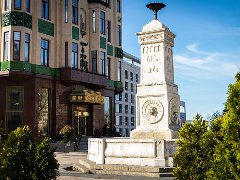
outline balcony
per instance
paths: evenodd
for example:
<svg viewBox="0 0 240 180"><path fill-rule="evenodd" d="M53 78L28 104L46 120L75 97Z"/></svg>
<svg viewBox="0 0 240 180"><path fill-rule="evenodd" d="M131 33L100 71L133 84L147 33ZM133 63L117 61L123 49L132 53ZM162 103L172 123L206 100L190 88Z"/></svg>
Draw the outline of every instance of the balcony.
<svg viewBox="0 0 240 180"><path fill-rule="evenodd" d="M107 7L109 7L109 0L88 0L88 3L99 3Z"/></svg>
<svg viewBox="0 0 240 180"><path fill-rule="evenodd" d="M80 83L84 83L89 85L92 86L105 87L107 86L107 77L102 75L96 74L91 73L75 69L69 68L60 68L60 77L61 81L62 81L66 83L75 83L79 82Z"/></svg>
<svg viewBox="0 0 240 180"><path fill-rule="evenodd" d="M123 87L122 82L118 81L115 81L107 79L107 86L114 89L115 93L115 94L119 94L119 93L123 92Z"/></svg>

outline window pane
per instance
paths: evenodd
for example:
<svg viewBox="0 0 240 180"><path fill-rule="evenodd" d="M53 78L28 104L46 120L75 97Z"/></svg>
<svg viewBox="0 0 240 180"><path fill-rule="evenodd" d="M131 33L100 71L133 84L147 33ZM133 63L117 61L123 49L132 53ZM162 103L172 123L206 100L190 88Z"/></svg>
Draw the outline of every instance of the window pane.
<svg viewBox="0 0 240 180"><path fill-rule="evenodd" d="M91 52L92 60L92 71L93 73L97 73L97 51L93 51Z"/></svg>
<svg viewBox="0 0 240 180"><path fill-rule="evenodd" d="M29 55L30 51L29 53L30 45L30 35L27 33L25 33L25 61L28 62L29 62Z"/></svg>
<svg viewBox="0 0 240 180"><path fill-rule="evenodd" d="M10 0L5 0L5 11L10 10Z"/></svg>
<svg viewBox="0 0 240 180"><path fill-rule="evenodd" d="M4 60L7 60L8 59L8 55L9 43L9 32L5 32L4 35Z"/></svg>
<svg viewBox="0 0 240 180"><path fill-rule="evenodd" d="M92 27L93 29L92 30L94 34L96 31L96 13L94 9L92 12Z"/></svg>
<svg viewBox="0 0 240 180"><path fill-rule="evenodd" d="M13 59L16 60L20 60L20 45L21 33L19 32L14 32L13 37L14 42L13 43L13 54L14 52L13 56Z"/></svg>
<svg viewBox="0 0 240 180"><path fill-rule="evenodd" d="M21 0L14 0L14 9L20 10L21 8Z"/></svg>
<svg viewBox="0 0 240 180"><path fill-rule="evenodd" d="M68 22L68 0L65 0L65 22Z"/></svg>
<svg viewBox="0 0 240 180"><path fill-rule="evenodd" d="M104 74L103 75L105 74L105 52L102 52L101 50L100 57L100 74Z"/></svg>
<svg viewBox="0 0 240 180"><path fill-rule="evenodd" d="M105 12L101 11L100 12L100 33L105 35Z"/></svg>
<svg viewBox="0 0 240 180"><path fill-rule="evenodd" d="M30 0L26 0L26 12L30 12Z"/></svg>
<svg viewBox="0 0 240 180"><path fill-rule="evenodd" d="M49 0L42 0L42 18L47 19L49 19Z"/></svg>
<svg viewBox="0 0 240 180"><path fill-rule="evenodd" d="M39 97L39 101L38 105L39 109L39 116L38 129L39 135L43 135L44 136L48 135L49 121L49 107L50 109L49 102L49 96L50 92L49 89L43 88L41 90L40 88L38 93Z"/></svg>
<svg viewBox="0 0 240 180"><path fill-rule="evenodd" d="M72 68L78 68L78 44L74 43L72 43Z"/></svg>
<svg viewBox="0 0 240 180"><path fill-rule="evenodd" d="M78 24L78 0L72 0L72 23L77 24Z"/></svg>

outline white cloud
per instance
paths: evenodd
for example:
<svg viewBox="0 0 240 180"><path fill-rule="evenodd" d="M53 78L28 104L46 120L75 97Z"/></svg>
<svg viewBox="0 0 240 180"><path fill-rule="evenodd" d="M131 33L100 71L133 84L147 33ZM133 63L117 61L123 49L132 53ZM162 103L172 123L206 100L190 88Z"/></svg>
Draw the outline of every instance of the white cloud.
<svg viewBox="0 0 240 180"><path fill-rule="evenodd" d="M194 78L199 79L210 79L218 77L219 79L219 76L224 77L232 77L236 74L239 69L238 66L239 64L234 63L229 61L229 59L236 59L235 55L223 54L224 53L201 51L203 50L198 49L198 45L197 43L193 43L186 46L187 51L188 50L186 54L179 54L174 56L175 67L177 71L181 76L185 77L186 80Z"/></svg>

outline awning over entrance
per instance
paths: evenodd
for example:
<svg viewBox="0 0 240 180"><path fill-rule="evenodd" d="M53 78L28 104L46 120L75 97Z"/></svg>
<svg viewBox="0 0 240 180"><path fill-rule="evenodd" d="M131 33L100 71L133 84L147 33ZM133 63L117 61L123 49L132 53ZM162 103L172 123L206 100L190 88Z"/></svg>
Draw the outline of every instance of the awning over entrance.
<svg viewBox="0 0 240 180"><path fill-rule="evenodd" d="M91 91L85 90L81 91L72 91L70 94L70 102L81 102L97 104L104 104L104 96L102 96L100 92Z"/></svg>

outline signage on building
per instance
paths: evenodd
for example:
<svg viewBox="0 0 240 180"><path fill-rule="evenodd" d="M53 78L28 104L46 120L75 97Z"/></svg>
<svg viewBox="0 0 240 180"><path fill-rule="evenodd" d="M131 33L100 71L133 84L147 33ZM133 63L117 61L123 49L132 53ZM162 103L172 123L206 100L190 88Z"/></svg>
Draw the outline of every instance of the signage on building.
<svg viewBox="0 0 240 180"><path fill-rule="evenodd" d="M82 91L78 92L74 92L70 93L70 102L82 102L89 103L100 104L104 104L104 96L102 96L100 92L88 91Z"/></svg>

